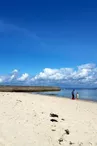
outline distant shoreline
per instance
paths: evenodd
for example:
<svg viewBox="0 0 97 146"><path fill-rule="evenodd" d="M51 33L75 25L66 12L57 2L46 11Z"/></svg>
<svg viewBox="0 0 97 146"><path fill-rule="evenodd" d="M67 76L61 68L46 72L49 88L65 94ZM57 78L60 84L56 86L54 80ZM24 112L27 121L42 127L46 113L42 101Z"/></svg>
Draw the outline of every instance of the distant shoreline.
<svg viewBox="0 0 97 146"><path fill-rule="evenodd" d="M62 90L58 87L48 86L11 86L7 85L9 86L0 86L0 92L43 92L54 91L58 91Z"/></svg>

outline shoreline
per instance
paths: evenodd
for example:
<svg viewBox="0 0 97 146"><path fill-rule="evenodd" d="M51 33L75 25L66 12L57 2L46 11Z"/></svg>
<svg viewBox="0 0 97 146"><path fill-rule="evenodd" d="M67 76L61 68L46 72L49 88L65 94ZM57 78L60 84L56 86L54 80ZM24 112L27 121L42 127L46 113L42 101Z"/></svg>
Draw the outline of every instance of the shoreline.
<svg viewBox="0 0 97 146"><path fill-rule="evenodd" d="M46 96L52 97L50 96L55 97L64 99L68 99L72 100L72 97L60 96L53 95L51 94L52 95L48 94L40 94L42 93L38 94L40 93L35 93L31 92L31 94L41 95ZM79 99L74 98L76 99L73 100L79 101L92 102L97 103L97 100L84 99L79 98Z"/></svg>
<svg viewBox="0 0 97 146"><path fill-rule="evenodd" d="M31 91L31 94L41 95L50 97L52 97L50 96L59 98L64 99L68 99L72 100L72 97L61 96L51 95L53 94L49 95L51 94L45 94L33 93ZM77 101L81 101L90 102L97 103L97 100L93 100L85 99L79 99L81 98L77 99L75 97L74 102L76 100Z"/></svg>

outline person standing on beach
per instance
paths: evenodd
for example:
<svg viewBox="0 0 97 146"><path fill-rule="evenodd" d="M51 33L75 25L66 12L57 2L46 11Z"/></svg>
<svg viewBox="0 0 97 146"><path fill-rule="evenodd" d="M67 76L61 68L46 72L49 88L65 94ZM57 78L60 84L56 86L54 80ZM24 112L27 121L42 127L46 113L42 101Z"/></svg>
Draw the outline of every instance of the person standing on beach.
<svg viewBox="0 0 97 146"><path fill-rule="evenodd" d="M79 93L77 91L76 95L76 99L79 99Z"/></svg>
<svg viewBox="0 0 97 146"><path fill-rule="evenodd" d="M74 93L75 89L73 89L72 94L72 98L74 101L75 98Z"/></svg>

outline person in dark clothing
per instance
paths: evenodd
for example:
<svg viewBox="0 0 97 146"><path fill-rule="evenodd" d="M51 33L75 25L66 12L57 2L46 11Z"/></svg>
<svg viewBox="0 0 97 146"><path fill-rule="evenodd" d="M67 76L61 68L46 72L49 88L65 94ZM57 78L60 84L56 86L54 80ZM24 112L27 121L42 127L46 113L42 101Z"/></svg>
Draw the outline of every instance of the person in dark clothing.
<svg viewBox="0 0 97 146"><path fill-rule="evenodd" d="M75 98L74 93L75 89L73 89L72 94L72 98L74 101Z"/></svg>

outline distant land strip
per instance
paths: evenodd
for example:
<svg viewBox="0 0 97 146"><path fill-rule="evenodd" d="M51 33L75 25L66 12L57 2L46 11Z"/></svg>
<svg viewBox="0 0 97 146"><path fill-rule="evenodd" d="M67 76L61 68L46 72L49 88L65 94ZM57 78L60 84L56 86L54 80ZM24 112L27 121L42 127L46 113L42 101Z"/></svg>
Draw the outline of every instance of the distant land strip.
<svg viewBox="0 0 97 146"><path fill-rule="evenodd" d="M48 86L0 86L0 92L44 92L55 91L59 91L62 90L58 87Z"/></svg>

